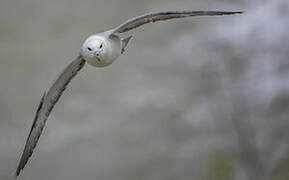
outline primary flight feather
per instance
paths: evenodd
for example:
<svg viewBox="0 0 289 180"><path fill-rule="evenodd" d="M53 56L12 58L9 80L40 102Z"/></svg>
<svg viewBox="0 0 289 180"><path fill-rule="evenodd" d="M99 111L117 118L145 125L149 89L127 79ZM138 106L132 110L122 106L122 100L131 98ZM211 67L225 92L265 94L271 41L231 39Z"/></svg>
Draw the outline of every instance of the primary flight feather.
<svg viewBox="0 0 289 180"><path fill-rule="evenodd" d="M83 44L79 53L61 72L49 88L45 92L43 95L35 115L33 123L29 134L18 166L15 175L17 177L26 164L29 158L32 154L47 120L54 106L71 80L83 67L86 62L91 65L97 67L104 67L109 65L124 52L132 36L122 39L117 35L126 32L148 23L152 22L168 20L168 19L183 18L191 16L207 16L224 15L241 14L241 11L230 12L228 11L166 11L164 12L160 12L150 13L135 17L126 21L115 28L104 32L95 34L89 37Z"/></svg>

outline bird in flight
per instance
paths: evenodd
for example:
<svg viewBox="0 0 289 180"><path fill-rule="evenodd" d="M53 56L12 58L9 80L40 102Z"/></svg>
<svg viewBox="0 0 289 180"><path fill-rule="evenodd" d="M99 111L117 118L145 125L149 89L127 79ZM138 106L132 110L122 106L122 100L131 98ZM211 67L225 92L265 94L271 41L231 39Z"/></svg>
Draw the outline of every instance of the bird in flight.
<svg viewBox="0 0 289 180"><path fill-rule="evenodd" d="M32 154L44 127L47 119L49 116L54 106L73 77L82 69L86 62L91 65L97 67L104 67L109 65L115 61L126 49L128 44L132 37L132 36L125 38L120 38L120 34L131 30L148 23L167 20L171 19L182 18L193 16L211 16L226 15L241 14L241 11L166 11L162 12L158 12L150 13L135 17L126 21L115 28L110 30L92 35L85 40L77 56L62 70L49 88L44 93L37 109L31 129L29 134L18 166L15 175L17 177L26 164Z"/></svg>

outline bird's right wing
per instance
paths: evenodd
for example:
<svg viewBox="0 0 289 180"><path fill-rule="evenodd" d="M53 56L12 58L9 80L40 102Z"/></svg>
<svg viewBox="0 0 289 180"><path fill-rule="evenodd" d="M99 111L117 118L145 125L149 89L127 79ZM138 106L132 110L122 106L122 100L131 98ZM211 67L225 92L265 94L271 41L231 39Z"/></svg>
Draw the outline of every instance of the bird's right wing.
<svg viewBox="0 0 289 180"><path fill-rule="evenodd" d="M62 94L65 89L67 85L70 81L84 65L85 61L80 54L75 59L70 62L62 71L44 94L36 112L34 120L28 137L17 169L15 175L17 177L26 164L30 156L31 156L40 136L45 125L46 121L50 114L54 106Z"/></svg>
<svg viewBox="0 0 289 180"><path fill-rule="evenodd" d="M108 32L112 34L117 33L122 33L133 29L145 24L152 22L168 20L168 19L183 18L193 16L208 16L225 15L240 14L243 12L239 11L165 11L161 12L158 12L150 13L135 17L128 20L123 23L114 29Z"/></svg>

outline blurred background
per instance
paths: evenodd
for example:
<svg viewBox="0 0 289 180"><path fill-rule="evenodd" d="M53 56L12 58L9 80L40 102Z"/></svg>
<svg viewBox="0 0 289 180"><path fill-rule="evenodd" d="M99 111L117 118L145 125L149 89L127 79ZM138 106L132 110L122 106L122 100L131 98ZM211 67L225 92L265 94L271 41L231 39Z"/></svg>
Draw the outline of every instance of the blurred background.
<svg viewBox="0 0 289 180"><path fill-rule="evenodd" d="M135 35L126 53L110 66L102 69L86 66L71 83L54 109L47 123L38 145L19 179L28 180L68 180L87 179L110 180L247 180L282 180L289 179L289 58L289 0L155 0L52 0L48 1L28 0L1 0L0 7L0 180L10 179L15 171L38 104L43 93L59 72L78 52L84 40L91 34L107 30L134 16L153 11L166 10L245 10L245 15L210 17L196 17L146 25L130 33Z"/></svg>

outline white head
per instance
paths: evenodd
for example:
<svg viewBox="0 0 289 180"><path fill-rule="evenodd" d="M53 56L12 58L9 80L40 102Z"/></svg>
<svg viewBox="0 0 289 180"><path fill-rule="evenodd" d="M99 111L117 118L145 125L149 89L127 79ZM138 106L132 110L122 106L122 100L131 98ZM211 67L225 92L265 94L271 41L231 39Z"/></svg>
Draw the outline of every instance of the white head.
<svg viewBox="0 0 289 180"><path fill-rule="evenodd" d="M81 50L81 54L88 64L89 64L96 67L104 67L109 65L119 56L120 48L118 45L120 40L119 38L115 39L116 38L111 39L107 39L104 37L96 35L93 35L88 38L83 44Z"/></svg>

